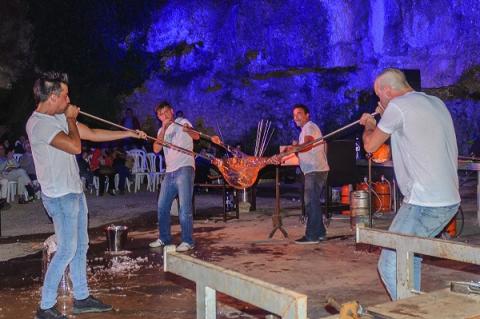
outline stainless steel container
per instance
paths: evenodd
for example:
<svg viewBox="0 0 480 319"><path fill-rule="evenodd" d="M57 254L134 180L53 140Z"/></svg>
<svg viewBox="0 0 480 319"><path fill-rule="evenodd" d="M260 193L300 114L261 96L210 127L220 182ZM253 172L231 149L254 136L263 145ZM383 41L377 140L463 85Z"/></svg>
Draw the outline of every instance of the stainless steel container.
<svg viewBox="0 0 480 319"><path fill-rule="evenodd" d="M354 228L357 224L361 224L365 225L368 224L369 212L369 195L367 191L363 190L353 191L350 194L350 199L351 217L350 219L351 223L351 227Z"/></svg>
<svg viewBox="0 0 480 319"><path fill-rule="evenodd" d="M116 252L124 250L128 237L128 227L126 226L121 226L111 225L107 227L106 226L105 230L107 241L107 246L109 251Z"/></svg>

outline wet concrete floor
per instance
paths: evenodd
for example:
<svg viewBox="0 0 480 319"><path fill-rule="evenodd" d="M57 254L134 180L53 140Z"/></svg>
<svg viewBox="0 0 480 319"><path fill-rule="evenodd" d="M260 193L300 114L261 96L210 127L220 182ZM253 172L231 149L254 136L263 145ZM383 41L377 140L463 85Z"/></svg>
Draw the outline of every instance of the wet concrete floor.
<svg viewBox="0 0 480 319"><path fill-rule="evenodd" d="M310 318L321 318L332 313L334 309L326 308L326 296L333 296L341 302L356 299L366 306L387 302L388 298L378 278L376 271L379 249L355 244L349 221L340 216L331 221L328 231L328 241L315 245L296 245L291 240L303 236L304 228L299 221L299 210L284 210L283 224L290 238L286 238L278 231L272 239L267 238L272 228L271 211L262 211L242 214L240 220L231 219L224 224L218 211L209 211L196 217L194 235L196 242L195 248L189 255L261 280L291 289L308 296L308 314ZM71 316L71 297L61 298L57 304L73 318L195 318L195 284L170 273L164 273L162 267L163 262L162 249L148 249L148 243L157 237L155 213L146 215L124 222L130 229L129 240L125 248L129 253L118 255L105 254L106 245L103 227L89 231L91 242L88 258L88 278L92 294L113 305L115 310L108 313ZM32 255L0 263L0 318L33 318L40 296L42 269L42 253ZM446 287L450 280L480 280L480 267L433 258L425 258L423 270L423 290L430 291ZM218 294L217 318L264 318L267 312L224 295ZM0 243L14 240L23 241L43 241L49 234L2 239ZM377 227L387 228L392 216L384 215L375 221ZM476 244L480 241L479 232L475 232L461 239ZM473 205L467 209L467 223L474 223L475 216ZM179 243L179 228L177 224L172 226L175 242Z"/></svg>

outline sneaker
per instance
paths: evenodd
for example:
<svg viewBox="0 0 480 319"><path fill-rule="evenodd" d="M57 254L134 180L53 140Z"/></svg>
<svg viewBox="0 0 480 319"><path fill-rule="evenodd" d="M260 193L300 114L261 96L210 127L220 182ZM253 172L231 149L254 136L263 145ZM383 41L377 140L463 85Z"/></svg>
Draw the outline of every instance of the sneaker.
<svg viewBox="0 0 480 319"><path fill-rule="evenodd" d="M182 242L181 244L176 247L176 252L187 252L185 251L191 250L193 249L193 245L191 245L185 242Z"/></svg>
<svg viewBox="0 0 480 319"><path fill-rule="evenodd" d="M35 319L67 319L67 317L58 311L55 306L53 307L45 310L40 308L36 311Z"/></svg>
<svg viewBox="0 0 480 319"><path fill-rule="evenodd" d="M304 235L302 238L295 240L295 243L298 244L315 244L319 243L319 242L318 238L317 240L311 240L307 239Z"/></svg>
<svg viewBox="0 0 480 319"><path fill-rule="evenodd" d="M319 242L326 241L327 240L327 236L325 235L321 236L319 236L318 240Z"/></svg>
<svg viewBox="0 0 480 319"><path fill-rule="evenodd" d="M110 305L108 305L103 303L99 300L91 296L90 296L85 299L81 300L78 300L74 299L73 310L73 314L89 313L98 312L103 312L110 311L114 308Z"/></svg>
<svg viewBox="0 0 480 319"><path fill-rule="evenodd" d="M150 243L149 242L149 247L154 248L163 247L167 245L162 241L163 240L158 239L154 241Z"/></svg>

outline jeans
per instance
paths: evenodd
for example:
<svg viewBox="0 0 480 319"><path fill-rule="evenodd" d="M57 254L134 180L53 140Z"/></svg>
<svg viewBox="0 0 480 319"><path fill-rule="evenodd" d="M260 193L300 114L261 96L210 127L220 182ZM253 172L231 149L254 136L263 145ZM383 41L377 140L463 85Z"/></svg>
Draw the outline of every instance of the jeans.
<svg viewBox="0 0 480 319"><path fill-rule="evenodd" d="M180 204L179 217L181 229L181 241L193 245L193 240L192 236L193 230L193 223L192 202L194 178L194 168L190 166L186 166L180 168L173 172L167 172L161 185L161 187L158 202L158 220L159 236L161 241L166 244L171 244L170 213L172 202L178 194Z"/></svg>
<svg viewBox="0 0 480 319"><path fill-rule="evenodd" d="M439 234L457 212L459 204L443 207L427 207L403 203L398 211L389 229L392 232L409 235L414 235L419 237L432 238ZM378 264L378 270L381 278L392 300L397 300L396 261L396 251L388 249L382 249ZM415 256L414 258L413 289L420 291L421 275L421 266L422 258Z"/></svg>
<svg viewBox="0 0 480 319"><path fill-rule="evenodd" d="M57 293L59 284L67 266L70 266L70 275L73 285L73 290L74 298L78 300L87 298L89 294L86 271L86 256L88 248L88 223L87 219L88 211L84 194L69 193L69 194L56 198L52 198L42 194L43 204L46 209L49 216L53 219L55 232L57 243L57 249L55 254L49 265L46 273L42 290L42 296L40 306L43 310L53 307L56 303Z"/></svg>
<svg viewBox="0 0 480 319"><path fill-rule="evenodd" d="M304 194L305 210L307 218L307 223L305 237L309 240L318 240L319 237L326 235L326 230L323 221L323 214L321 206L321 197L327 180L328 172L312 172L304 175Z"/></svg>

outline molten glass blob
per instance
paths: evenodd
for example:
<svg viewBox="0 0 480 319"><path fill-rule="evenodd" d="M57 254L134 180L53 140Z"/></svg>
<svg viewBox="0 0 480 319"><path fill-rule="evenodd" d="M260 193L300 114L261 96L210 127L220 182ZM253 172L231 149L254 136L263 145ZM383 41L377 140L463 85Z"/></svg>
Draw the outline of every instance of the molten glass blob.
<svg viewBox="0 0 480 319"><path fill-rule="evenodd" d="M269 160L267 158L250 156L246 156L242 157L234 157L223 159L215 159L211 162L217 167L227 183L231 186L237 189L242 189L251 187L257 179L259 171L264 167L269 164Z"/></svg>
<svg viewBox="0 0 480 319"><path fill-rule="evenodd" d="M391 155L390 146L387 144L382 144L376 151L372 153L372 161L376 163L383 163L391 159Z"/></svg>

